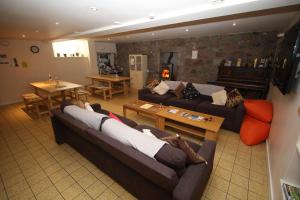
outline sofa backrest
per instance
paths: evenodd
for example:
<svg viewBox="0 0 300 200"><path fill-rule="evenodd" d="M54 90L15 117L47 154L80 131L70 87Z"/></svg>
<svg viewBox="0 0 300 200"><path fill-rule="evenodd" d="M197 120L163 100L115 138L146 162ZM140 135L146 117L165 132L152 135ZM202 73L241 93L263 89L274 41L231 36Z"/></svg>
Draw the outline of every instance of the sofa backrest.
<svg viewBox="0 0 300 200"><path fill-rule="evenodd" d="M225 89L224 88L223 86L219 86L210 84L205 84L193 83L194 87L202 94L204 95L211 96L212 93ZM180 81L165 81L165 82L170 88L170 90L174 90L180 83L181 82L186 86L187 82Z"/></svg>

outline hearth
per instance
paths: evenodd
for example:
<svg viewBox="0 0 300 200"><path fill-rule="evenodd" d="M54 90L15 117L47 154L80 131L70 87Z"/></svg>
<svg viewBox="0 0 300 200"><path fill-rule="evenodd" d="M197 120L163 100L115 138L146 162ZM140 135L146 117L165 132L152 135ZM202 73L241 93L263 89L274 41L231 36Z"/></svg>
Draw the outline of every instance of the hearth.
<svg viewBox="0 0 300 200"><path fill-rule="evenodd" d="M160 74L160 78L163 80L175 80L174 71L174 70L176 63L176 53L172 52L169 52L165 53L161 53L161 63Z"/></svg>

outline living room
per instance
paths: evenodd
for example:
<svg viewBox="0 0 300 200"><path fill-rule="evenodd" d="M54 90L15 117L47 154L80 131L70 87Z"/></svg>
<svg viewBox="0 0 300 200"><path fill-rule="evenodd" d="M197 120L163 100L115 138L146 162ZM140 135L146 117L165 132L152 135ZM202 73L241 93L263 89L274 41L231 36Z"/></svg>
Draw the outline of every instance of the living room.
<svg viewBox="0 0 300 200"><path fill-rule="evenodd" d="M263 0L218 0L162 2L158 1L105 1L99 2L92 0L82 2L56 1L48 2L5 0L0 2L0 72L1 76L0 119L0 199L195 199L215 200L246 199L299 199L300 173L300 142L299 131L300 100L298 75L300 47L300 3L296 0L279 1Z"/></svg>

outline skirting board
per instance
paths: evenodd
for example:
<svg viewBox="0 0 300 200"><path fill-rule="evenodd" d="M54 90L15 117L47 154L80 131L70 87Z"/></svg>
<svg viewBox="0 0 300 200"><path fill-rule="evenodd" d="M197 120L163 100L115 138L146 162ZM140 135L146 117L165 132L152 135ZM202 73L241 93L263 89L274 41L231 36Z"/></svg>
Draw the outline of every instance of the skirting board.
<svg viewBox="0 0 300 200"><path fill-rule="evenodd" d="M3 106L17 103L21 103L23 101L19 99L20 100L16 100L7 102L2 102L1 101L0 106Z"/></svg>
<svg viewBox="0 0 300 200"><path fill-rule="evenodd" d="M269 143L269 139L266 140L266 144L267 162L268 175L269 185L269 198L270 200L274 200L273 185L271 169L270 156Z"/></svg>

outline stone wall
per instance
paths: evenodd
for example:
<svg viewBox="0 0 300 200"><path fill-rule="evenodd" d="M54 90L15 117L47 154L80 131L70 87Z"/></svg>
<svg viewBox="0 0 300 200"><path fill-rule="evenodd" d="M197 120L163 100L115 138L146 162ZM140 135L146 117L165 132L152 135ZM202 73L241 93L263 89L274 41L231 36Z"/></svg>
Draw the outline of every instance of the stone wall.
<svg viewBox="0 0 300 200"><path fill-rule="evenodd" d="M230 56L237 58L247 59L251 59L269 56L269 55L275 51L276 41L276 33L272 32L266 33L249 33L229 35L191 38L150 41L129 43L121 43L117 44L117 64L125 69L125 75L128 75L128 60L129 54L143 54L148 55L148 67L151 74L158 74L160 67L160 52L177 52L177 68L175 75L177 80L197 82L198 83L204 83L208 81L212 81L216 79L220 62L224 59ZM198 50L198 59L191 59L192 54L192 50Z"/></svg>

